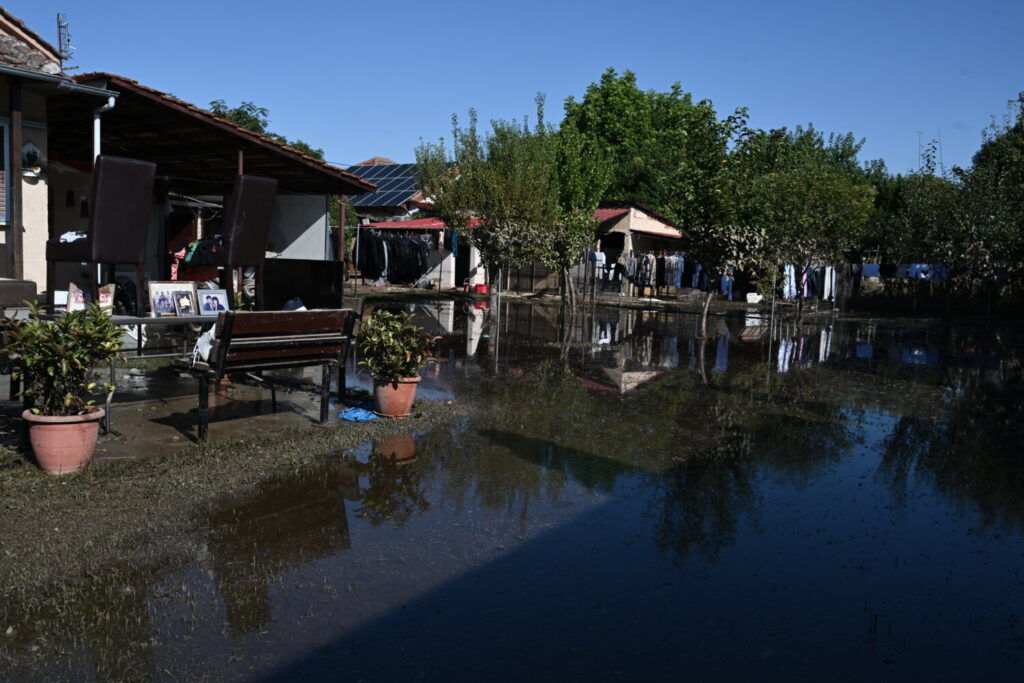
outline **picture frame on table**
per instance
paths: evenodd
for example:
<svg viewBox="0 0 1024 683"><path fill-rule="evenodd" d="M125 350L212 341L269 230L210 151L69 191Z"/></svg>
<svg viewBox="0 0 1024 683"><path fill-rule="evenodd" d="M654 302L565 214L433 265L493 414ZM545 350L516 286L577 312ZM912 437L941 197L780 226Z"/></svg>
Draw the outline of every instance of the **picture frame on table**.
<svg viewBox="0 0 1024 683"><path fill-rule="evenodd" d="M99 304L104 313L109 316L113 315L116 293L116 283L109 283L99 287Z"/></svg>
<svg viewBox="0 0 1024 683"><path fill-rule="evenodd" d="M151 314L157 317L168 317L177 315L177 310L175 306L174 293L185 288L186 283L195 288L193 284L180 281L150 281L148 284L150 308Z"/></svg>
<svg viewBox="0 0 1024 683"><path fill-rule="evenodd" d="M176 314L179 316L193 316L198 315L196 301L197 301L195 284L191 282L179 282L177 287L173 292L173 298Z"/></svg>
<svg viewBox="0 0 1024 683"><path fill-rule="evenodd" d="M200 315L205 316L216 316L221 312L230 310L227 293L226 289L200 289L196 291L198 307Z"/></svg>
<svg viewBox="0 0 1024 683"><path fill-rule="evenodd" d="M72 311L85 310L92 299L92 290L87 286L79 285L71 281L68 286L68 291L66 307L66 311Z"/></svg>

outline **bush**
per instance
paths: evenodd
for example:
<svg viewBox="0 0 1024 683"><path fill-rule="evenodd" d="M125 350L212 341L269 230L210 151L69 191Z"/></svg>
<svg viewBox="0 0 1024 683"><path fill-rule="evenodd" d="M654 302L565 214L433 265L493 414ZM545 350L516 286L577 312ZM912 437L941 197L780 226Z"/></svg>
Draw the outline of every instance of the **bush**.
<svg viewBox="0 0 1024 683"><path fill-rule="evenodd" d="M415 377L431 356L431 350L438 339L412 323L412 316L407 313L378 310L364 320L359 329L359 348L363 358L360 363L375 379L388 380Z"/></svg>
<svg viewBox="0 0 1024 683"><path fill-rule="evenodd" d="M4 319L11 342L2 350L4 354L16 358L11 377L23 381L22 396L30 400L34 413L53 416L66 416L82 414L93 404L91 397L96 393L97 383L89 381L89 374L96 365L109 362L117 356L121 346L121 330L96 302L84 310L68 312L51 321L40 319L41 308L32 304L30 317L23 319ZM108 384L102 384L104 391L111 391L115 388Z"/></svg>

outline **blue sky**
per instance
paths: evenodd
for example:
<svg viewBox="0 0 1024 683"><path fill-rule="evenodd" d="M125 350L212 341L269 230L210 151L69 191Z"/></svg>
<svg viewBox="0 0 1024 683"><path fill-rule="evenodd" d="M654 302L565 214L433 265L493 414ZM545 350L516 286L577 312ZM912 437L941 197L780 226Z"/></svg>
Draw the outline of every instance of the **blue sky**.
<svg viewBox="0 0 1024 683"><path fill-rule="evenodd" d="M1020 41L1024 4L1019 0L990 2L863 1L859 2L589 2L445 3L299 1L288 3L178 0L174 3L66 0L21 0L5 7L52 42L56 42L55 15L59 10L69 16L78 72L98 70L121 74L205 107L212 99L249 100L270 110L272 131L324 148L329 161L345 165L378 155L411 162L418 140L448 135L451 115L476 106L482 120L519 117L532 112L535 93L547 94L549 119L559 119L564 98L579 95L608 67L636 72L641 87L665 90L676 80L697 98L711 98L721 116L738 106L748 106L753 126L767 128L812 123L822 131L851 132L867 139L861 158L883 158L893 171L904 172L918 165L918 141L941 137L944 165L967 165L981 142L981 132L1024 87L1024 51Z"/></svg>

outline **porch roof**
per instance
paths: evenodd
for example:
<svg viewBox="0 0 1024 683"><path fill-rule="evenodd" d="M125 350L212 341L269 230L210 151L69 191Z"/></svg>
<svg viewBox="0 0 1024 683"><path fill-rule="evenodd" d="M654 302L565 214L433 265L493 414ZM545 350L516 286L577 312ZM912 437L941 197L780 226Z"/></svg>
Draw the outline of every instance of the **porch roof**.
<svg viewBox="0 0 1024 683"><path fill-rule="evenodd" d="M376 190L375 185L354 175L271 139L248 130L169 94L142 85L134 80L108 73L91 73L75 76L74 82L108 89L118 94L117 106L102 115L102 147L104 152L156 162L158 176L170 189L191 194L223 194L229 191L238 169L239 152L243 153L243 172L277 179L280 192L356 195ZM88 105L72 100L59 99L50 102L49 122L51 159L71 163L92 161L91 137L88 133L92 112Z"/></svg>

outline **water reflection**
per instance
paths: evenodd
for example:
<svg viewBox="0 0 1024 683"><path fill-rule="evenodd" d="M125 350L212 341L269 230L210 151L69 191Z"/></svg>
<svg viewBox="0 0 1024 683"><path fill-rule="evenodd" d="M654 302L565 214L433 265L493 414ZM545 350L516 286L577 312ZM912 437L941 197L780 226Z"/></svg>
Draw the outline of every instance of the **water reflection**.
<svg viewBox="0 0 1024 683"><path fill-rule="evenodd" d="M355 511L356 517L366 520L376 526L388 522L399 528L405 525L411 517L425 513L431 506L425 494L421 471L418 467L414 435L410 433L382 440L373 444L372 455L367 463L350 462L359 473L361 484L359 496L359 505Z"/></svg>
<svg viewBox="0 0 1024 683"><path fill-rule="evenodd" d="M207 545L213 577L226 610L226 622L235 635L258 631L267 625L271 617L269 582L290 570L317 559L331 556L351 546L345 501L360 498L356 472L344 462L320 466L308 471L271 479L263 484L259 493L236 504L225 505L209 515Z"/></svg>

